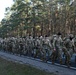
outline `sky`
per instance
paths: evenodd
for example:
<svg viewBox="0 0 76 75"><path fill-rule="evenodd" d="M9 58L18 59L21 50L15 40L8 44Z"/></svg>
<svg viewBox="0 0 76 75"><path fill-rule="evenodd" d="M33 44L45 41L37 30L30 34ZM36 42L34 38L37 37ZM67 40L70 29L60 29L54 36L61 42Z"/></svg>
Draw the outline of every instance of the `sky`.
<svg viewBox="0 0 76 75"><path fill-rule="evenodd" d="M13 0L0 0L0 21L4 18L5 8L7 7L11 7L13 3ZM75 0L71 0L73 1Z"/></svg>
<svg viewBox="0 0 76 75"><path fill-rule="evenodd" d="M5 8L7 7L11 7L13 3L13 0L0 0L0 21L4 18Z"/></svg>

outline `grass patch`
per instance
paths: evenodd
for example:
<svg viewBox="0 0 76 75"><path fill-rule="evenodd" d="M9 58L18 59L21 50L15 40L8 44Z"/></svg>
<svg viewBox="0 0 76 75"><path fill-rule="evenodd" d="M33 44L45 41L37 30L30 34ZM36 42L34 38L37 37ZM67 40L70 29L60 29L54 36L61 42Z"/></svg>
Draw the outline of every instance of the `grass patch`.
<svg viewBox="0 0 76 75"><path fill-rule="evenodd" d="M0 75L56 75L52 73L48 73L44 71L42 71L40 70L27 65L16 63L9 61L8 61L4 59L0 58Z"/></svg>

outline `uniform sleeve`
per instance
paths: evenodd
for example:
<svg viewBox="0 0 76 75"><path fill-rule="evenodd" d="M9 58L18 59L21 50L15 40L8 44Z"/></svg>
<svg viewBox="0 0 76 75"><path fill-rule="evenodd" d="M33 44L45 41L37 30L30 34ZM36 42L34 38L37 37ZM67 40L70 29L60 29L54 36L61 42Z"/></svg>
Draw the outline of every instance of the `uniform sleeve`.
<svg viewBox="0 0 76 75"><path fill-rule="evenodd" d="M53 47L55 50L56 42L56 38L54 38L53 43Z"/></svg>

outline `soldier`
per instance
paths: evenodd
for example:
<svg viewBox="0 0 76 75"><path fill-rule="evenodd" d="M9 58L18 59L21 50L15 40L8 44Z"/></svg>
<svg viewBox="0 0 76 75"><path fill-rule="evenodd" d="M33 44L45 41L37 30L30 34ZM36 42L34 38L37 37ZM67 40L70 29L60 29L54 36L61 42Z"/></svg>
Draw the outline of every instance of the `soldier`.
<svg viewBox="0 0 76 75"><path fill-rule="evenodd" d="M8 51L8 39L6 37L4 40L4 51Z"/></svg>
<svg viewBox="0 0 76 75"><path fill-rule="evenodd" d="M12 45L12 49L13 55L16 51L15 49L16 45L15 47L15 42L14 41L16 40L13 40Z"/></svg>
<svg viewBox="0 0 76 75"><path fill-rule="evenodd" d="M30 57L32 54L32 40L33 40L32 36L28 36L26 40L27 40L27 53Z"/></svg>
<svg viewBox="0 0 76 75"><path fill-rule="evenodd" d="M0 50L2 50L2 46L3 40L4 39L0 38Z"/></svg>
<svg viewBox="0 0 76 75"><path fill-rule="evenodd" d="M42 48L43 54L43 58L46 63L49 58L51 54L51 49L52 47L49 37L47 37L47 34L43 39L42 41L43 45L42 43L43 49ZM48 58L48 59L47 60L47 58Z"/></svg>
<svg viewBox="0 0 76 75"><path fill-rule="evenodd" d="M54 60L55 61L57 56L56 52L56 48L55 45L57 44L55 44L57 37L57 35L53 35L51 39L52 48L52 52L51 57L52 64L54 64Z"/></svg>
<svg viewBox="0 0 76 75"><path fill-rule="evenodd" d="M18 53L19 44L17 40L19 40L17 38L13 38L12 47L13 54L16 53Z"/></svg>
<svg viewBox="0 0 76 75"><path fill-rule="evenodd" d="M74 51L74 42L72 34L71 36L70 34L69 38L66 39L64 43L65 47L63 49L66 59L65 61L68 67L70 67L70 61Z"/></svg>
<svg viewBox="0 0 76 75"><path fill-rule="evenodd" d="M60 62L61 65L62 63L62 42L63 42L61 37L61 33L59 33L54 37L52 45L53 47L53 51L51 55L52 63L53 65L55 61L57 58L58 58Z"/></svg>
<svg viewBox="0 0 76 75"><path fill-rule="evenodd" d="M19 51L20 57L23 53L22 54L23 49L23 41L21 37L19 40Z"/></svg>
<svg viewBox="0 0 76 75"><path fill-rule="evenodd" d="M76 54L76 37L75 35L74 42L74 48Z"/></svg>
<svg viewBox="0 0 76 75"><path fill-rule="evenodd" d="M40 47L40 42L39 37L35 37L34 44L35 49L34 50L34 57L37 58L35 57L40 57L41 53L40 55L41 52L40 51L41 45Z"/></svg>
<svg viewBox="0 0 76 75"><path fill-rule="evenodd" d="M3 38L2 49L2 50L6 51L6 43L4 39Z"/></svg>

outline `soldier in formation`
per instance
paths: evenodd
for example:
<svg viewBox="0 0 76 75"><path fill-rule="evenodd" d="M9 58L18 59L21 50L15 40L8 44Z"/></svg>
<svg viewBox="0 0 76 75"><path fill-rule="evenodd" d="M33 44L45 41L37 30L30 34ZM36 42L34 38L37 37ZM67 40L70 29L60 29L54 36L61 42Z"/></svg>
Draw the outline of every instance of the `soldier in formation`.
<svg viewBox="0 0 76 75"><path fill-rule="evenodd" d="M66 57L65 62L69 68L70 66L70 64L71 58L73 54L74 52L75 54L75 48L74 39L73 35L68 35L70 36L66 37L65 41L64 39L64 45L63 43L64 47L63 45L63 51L65 55L65 59Z"/></svg>
<svg viewBox="0 0 76 75"><path fill-rule="evenodd" d="M53 50L51 56L52 63L53 65L56 59L59 59L61 65L62 63L62 44L63 42L61 37L61 33L57 33L59 34L53 36L52 43Z"/></svg>
<svg viewBox="0 0 76 75"><path fill-rule="evenodd" d="M70 35L67 37L63 38L61 37L61 33L59 33L50 37L47 37L47 35L43 37L43 36L33 38L30 34L30 36L26 36L25 38L21 38L17 37L18 38L14 37L11 37L2 39L1 37L0 42L0 49L5 51L8 52L15 54L15 53L17 54L29 56L33 56L35 58L39 58L44 61L47 62L49 57L50 60L50 57L52 62L54 65L55 60L59 60L60 64L62 64L63 55L64 53L64 55L66 59L65 58L66 63L69 67L70 63L70 61L72 56L76 51L75 52L76 48L76 36L75 38L71 35Z"/></svg>

